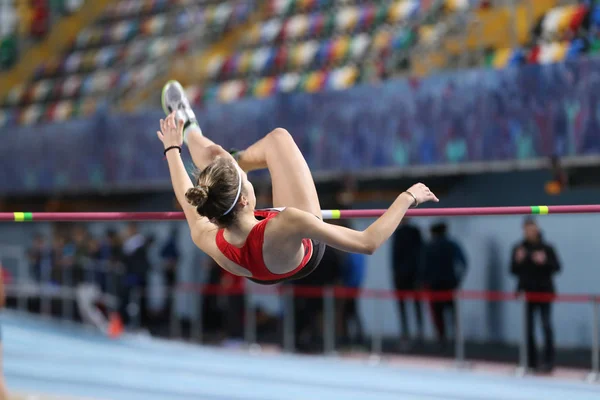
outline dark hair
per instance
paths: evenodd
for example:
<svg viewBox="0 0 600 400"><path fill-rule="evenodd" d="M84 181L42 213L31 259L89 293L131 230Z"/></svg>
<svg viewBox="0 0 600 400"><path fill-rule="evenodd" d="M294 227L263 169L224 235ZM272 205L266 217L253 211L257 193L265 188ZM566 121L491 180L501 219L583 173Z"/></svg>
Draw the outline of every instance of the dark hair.
<svg viewBox="0 0 600 400"><path fill-rule="evenodd" d="M530 216L526 216L523 220L523 226L533 225L537 226L537 223L535 218Z"/></svg>
<svg viewBox="0 0 600 400"><path fill-rule="evenodd" d="M438 222L431 225L430 230L430 231L432 235L443 236L447 233L447 226L445 222Z"/></svg>
<svg viewBox="0 0 600 400"><path fill-rule="evenodd" d="M195 187L188 189L185 196L188 202L195 207L198 214L206 217L221 227L226 227L233 223L237 216L238 209L235 207L227 214L223 215L232 205L236 201L236 197L238 190L240 176L235 165L226 159L219 157L197 175L197 182Z"/></svg>

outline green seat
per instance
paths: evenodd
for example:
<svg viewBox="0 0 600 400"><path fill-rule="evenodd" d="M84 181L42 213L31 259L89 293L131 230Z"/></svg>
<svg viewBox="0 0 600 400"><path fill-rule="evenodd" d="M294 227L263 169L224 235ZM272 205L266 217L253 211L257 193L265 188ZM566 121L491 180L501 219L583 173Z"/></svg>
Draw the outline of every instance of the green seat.
<svg viewBox="0 0 600 400"><path fill-rule="evenodd" d="M49 4L51 10L61 14L65 14L67 11L65 3L65 0L50 0Z"/></svg>
<svg viewBox="0 0 600 400"><path fill-rule="evenodd" d="M64 15L70 15L76 12L80 9L83 4L83 0L50 0L50 6L51 10L57 13Z"/></svg>
<svg viewBox="0 0 600 400"><path fill-rule="evenodd" d="M0 69L8 69L15 65L18 57L17 41L17 37L14 35L10 35L0 39Z"/></svg>

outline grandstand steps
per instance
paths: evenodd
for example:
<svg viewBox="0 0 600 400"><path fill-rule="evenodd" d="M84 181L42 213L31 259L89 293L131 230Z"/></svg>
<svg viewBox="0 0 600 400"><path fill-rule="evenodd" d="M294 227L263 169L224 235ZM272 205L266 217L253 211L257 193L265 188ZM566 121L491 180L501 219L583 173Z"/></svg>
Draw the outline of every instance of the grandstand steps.
<svg viewBox="0 0 600 400"><path fill-rule="evenodd" d="M170 61L170 66L167 73L158 76L149 84L140 90L127 96L120 100L120 108L127 112L131 112L138 108L139 106L148 102L155 103L155 99L149 98L160 92L161 87L169 80L178 80L184 87L195 84L199 84L206 79L206 66L209 60L214 57L220 55L225 56L229 54L234 47L238 44L253 25L261 21L265 13L268 4L266 3L250 17L247 22L238 26L226 34L221 40L214 43L207 49L190 54L184 57L180 57Z"/></svg>
<svg viewBox="0 0 600 400"><path fill-rule="evenodd" d="M92 1L86 1L78 11L72 15L64 17L53 26L46 39L30 49L25 57L21 57L15 67L8 71L0 75L0 98L4 98L8 93L12 87L21 82L29 81L38 65L44 61L50 59L53 55L60 53L72 43L81 29L93 23L93 22L109 4L117 0L94 0Z"/></svg>
<svg viewBox="0 0 600 400"><path fill-rule="evenodd" d="M253 25L261 21L263 10L261 9L256 12L246 23L239 26L219 41L214 43L210 48L203 52L191 55L174 63L171 69L170 73L185 86L206 78L207 66L208 61L218 56L226 56L230 54L232 48L234 48L241 42L242 38L249 30Z"/></svg>
<svg viewBox="0 0 600 400"><path fill-rule="evenodd" d="M525 45L530 38L530 34L537 21L550 9L558 4L558 0L536 0L529 5L523 4L517 5L514 10L509 7L503 7L486 10L475 10L466 28L449 30L449 34L442 38L439 45L434 49L416 49L411 56L411 74L417 76L424 76L439 70L459 67L464 68L472 64L470 60L475 53L480 59L484 58L484 50L488 48L510 48ZM481 60L475 64L481 64Z"/></svg>
<svg viewBox="0 0 600 400"><path fill-rule="evenodd" d="M422 53L414 54L411 60L411 75L419 77L423 77L429 74L434 71L445 67L448 63L447 57L443 54L439 52L428 52Z"/></svg>
<svg viewBox="0 0 600 400"><path fill-rule="evenodd" d="M530 37L531 31L540 17L550 9L558 4L558 0L536 0L526 5L522 4L515 7L514 12L508 7L486 10L476 10L467 29L467 35L462 37L453 37L445 38L442 47L447 54L458 54L465 51L475 51L490 47L497 48L511 48L517 45L525 45ZM512 25L515 33L511 32ZM512 19L515 24L510 24Z"/></svg>

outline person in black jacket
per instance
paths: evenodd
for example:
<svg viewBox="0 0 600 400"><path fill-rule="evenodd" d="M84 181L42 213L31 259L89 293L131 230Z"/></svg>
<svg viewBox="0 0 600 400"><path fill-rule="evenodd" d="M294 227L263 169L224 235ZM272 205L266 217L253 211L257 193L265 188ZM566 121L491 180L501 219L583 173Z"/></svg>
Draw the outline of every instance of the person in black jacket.
<svg viewBox="0 0 600 400"><path fill-rule="evenodd" d="M294 320L296 347L299 351L304 352L320 351L323 343L324 327L323 323L324 303L324 299L316 297L308 297L299 295L294 297ZM304 286L309 287L322 287L333 286L339 283L341 279L342 264L344 257L344 253L334 248L327 246L320 265L326 268L317 268L313 273L300 279L288 282L287 285L299 287L300 289ZM335 224L340 224L336 220Z"/></svg>
<svg viewBox="0 0 600 400"><path fill-rule="evenodd" d="M405 218L394 233L392 241L392 271L395 289L399 291L414 291L420 289L418 280L422 247L423 243L421 233L418 227L410 223L409 219ZM400 317L402 338L406 340L409 336L408 318L405 299L402 298L398 300L398 306ZM415 312L416 331L418 339L423 339L423 320L421 303L418 298L413 300Z"/></svg>
<svg viewBox="0 0 600 400"><path fill-rule="evenodd" d="M460 245L447 235L447 225L443 222L437 222L430 227L431 239L424 247L422 257L422 276L421 280L426 288L433 292L449 292L458 290L466 274L468 265L466 256ZM431 300L431 309L440 344L446 345L448 329L451 324L455 331L456 311L456 305L454 299L440 300ZM449 312L450 319L446 318Z"/></svg>
<svg viewBox="0 0 600 400"><path fill-rule="evenodd" d="M126 232L126 238L123 244L123 261L125 269L125 273L121 280L121 315L124 321L128 324L132 323L131 316L127 310L129 302L134 300L133 296L134 290L139 290L142 296L139 313L141 326L147 326L148 319L147 306L148 295L147 286L147 275L150 268L150 261L148 256L148 252L153 239L142 234L138 231L138 226L135 222L131 222L127 225Z"/></svg>
<svg viewBox="0 0 600 400"><path fill-rule="evenodd" d="M517 277L518 281L517 291L523 292L555 294L553 275L560 271L560 264L554 248L543 240L541 233L535 221L530 217L525 219L523 227L525 239L516 245L513 250L512 256L511 273ZM544 364L539 369L543 372L550 372L553 368L555 354L553 331L551 321L551 301L528 301L526 309L527 317L527 327L528 337L527 341L528 353L528 366L534 369L538 367L537 352L535 342L534 313L540 312L545 339Z"/></svg>

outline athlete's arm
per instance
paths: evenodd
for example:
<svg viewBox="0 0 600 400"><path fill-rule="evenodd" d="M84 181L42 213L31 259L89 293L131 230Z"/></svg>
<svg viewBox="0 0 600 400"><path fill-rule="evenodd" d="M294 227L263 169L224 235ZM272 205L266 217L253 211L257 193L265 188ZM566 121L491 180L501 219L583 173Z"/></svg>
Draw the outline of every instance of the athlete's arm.
<svg viewBox="0 0 600 400"><path fill-rule="evenodd" d="M407 192L400 194L391 206L387 209L385 213L363 231L358 231L326 223L316 218L312 214L292 208L286 210L282 213L291 219L289 226L298 237L308 238L323 242L330 246L344 251L367 254L372 254L393 234L406 212L415 201L419 204L428 201L439 201L435 195L424 185L418 184L409 189L412 195Z"/></svg>
<svg viewBox="0 0 600 400"><path fill-rule="evenodd" d="M204 218L197 214L195 207L189 204L185 197L186 191L194 186L185 168L178 149L172 149L166 153L173 189L177 199L183 210L193 235L199 222ZM179 121L175 122L175 114L171 113L163 122L162 118L160 122L161 127L161 131L157 132L159 139L163 142L165 149L172 146L177 146L181 147L183 142L183 122Z"/></svg>

